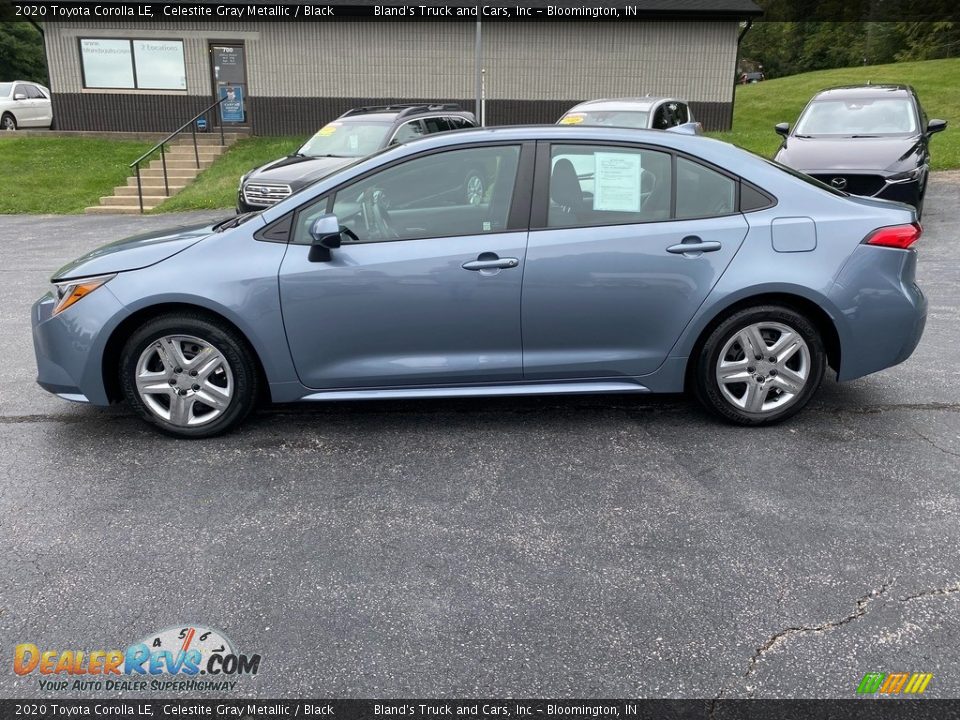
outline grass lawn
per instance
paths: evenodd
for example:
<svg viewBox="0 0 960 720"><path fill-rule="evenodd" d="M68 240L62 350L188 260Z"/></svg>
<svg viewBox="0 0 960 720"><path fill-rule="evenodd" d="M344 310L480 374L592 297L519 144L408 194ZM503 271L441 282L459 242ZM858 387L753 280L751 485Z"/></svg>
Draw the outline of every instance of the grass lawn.
<svg viewBox="0 0 960 720"><path fill-rule="evenodd" d="M161 212L235 207L239 178L250 170L294 151L304 142L305 137L293 137L252 137L238 141L212 165L201 173L194 182L182 191L156 208L151 212Z"/></svg>
<svg viewBox="0 0 960 720"><path fill-rule="evenodd" d="M150 147L150 142L105 140L92 138L30 137L20 136L15 132L0 133L0 213L80 213L85 207L99 204L100 196L111 195L115 186L124 184L129 174L128 164Z"/></svg>
<svg viewBox="0 0 960 720"><path fill-rule="evenodd" d="M731 132L709 133L714 137L728 141L767 157L772 157L781 142L773 127L778 122L795 123L806 102L818 91L831 86L871 83L901 83L913 85L929 117L947 120L950 124L946 131L934 136L931 142L932 166L935 170L960 168L960 58L828 70L808 73L737 87L733 128Z"/></svg>

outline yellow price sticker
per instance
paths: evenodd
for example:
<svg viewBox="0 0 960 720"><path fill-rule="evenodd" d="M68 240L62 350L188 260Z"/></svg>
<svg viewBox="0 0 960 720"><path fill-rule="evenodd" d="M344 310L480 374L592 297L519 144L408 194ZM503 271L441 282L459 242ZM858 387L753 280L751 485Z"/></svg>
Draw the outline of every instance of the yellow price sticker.
<svg viewBox="0 0 960 720"><path fill-rule="evenodd" d="M319 130L317 133L318 136L328 136L333 134L338 130L338 126L334 124L328 124Z"/></svg>
<svg viewBox="0 0 960 720"><path fill-rule="evenodd" d="M566 115L560 120L560 124L571 125L580 124L584 122L585 116L581 114L573 114L571 115Z"/></svg>

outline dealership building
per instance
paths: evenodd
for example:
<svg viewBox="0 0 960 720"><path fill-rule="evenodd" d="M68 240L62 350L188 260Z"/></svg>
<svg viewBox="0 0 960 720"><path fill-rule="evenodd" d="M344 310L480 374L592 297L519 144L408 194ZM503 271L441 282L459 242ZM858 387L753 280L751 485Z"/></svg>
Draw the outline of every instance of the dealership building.
<svg viewBox="0 0 960 720"><path fill-rule="evenodd" d="M214 121L262 135L308 134L351 107L394 102L456 102L473 110L476 96L476 18L445 21L374 17L372 1L328 2L339 17L283 22L275 19L179 18L150 20L93 18L67 22L44 22L43 27L56 122L61 130L169 132L219 98L230 97ZM626 17L623 2L552 3L541 0L516 3L541 12L534 20L489 19L481 23L481 51L487 124L550 123L579 101L602 97L666 95L688 100L694 113L707 129L728 129L732 119L734 82L740 37L761 10L750 0L648 0L636 4L635 14ZM578 12L619 8L620 19L594 19ZM539 20L553 6L572 10L563 20ZM463 0L449 5L477 6ZM342 17L352 11L366 16Z"/></svg>

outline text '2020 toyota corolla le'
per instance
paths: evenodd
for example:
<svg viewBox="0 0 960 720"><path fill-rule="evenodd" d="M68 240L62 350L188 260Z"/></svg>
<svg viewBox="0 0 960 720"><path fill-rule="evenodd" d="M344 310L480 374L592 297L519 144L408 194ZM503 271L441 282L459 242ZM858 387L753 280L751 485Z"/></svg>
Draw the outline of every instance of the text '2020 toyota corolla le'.
<svg viewBox="0 0 960 720"><path fill-rule="evenodd" d="M728 420L752 426L782 420L807 404L829 364L845 381L897 364L910 356L923 331L927 304L914 279L919 228L913 208L888 201L851 197L730 145L706 138L626 129L557 126L480 130L428 137L358 161L265 210L213 225L133 238L100 248L59 270L53 279L56 289L36 302L32 316L40 385L62 397L102 405L125 399L147 420L176 436L212 436L239 423L261 397L275 402L539 394L693 392L707 407ZM427 180L450 167L483 166L489 181L483 199L467 203L460 187L439 190Z"/></svg>

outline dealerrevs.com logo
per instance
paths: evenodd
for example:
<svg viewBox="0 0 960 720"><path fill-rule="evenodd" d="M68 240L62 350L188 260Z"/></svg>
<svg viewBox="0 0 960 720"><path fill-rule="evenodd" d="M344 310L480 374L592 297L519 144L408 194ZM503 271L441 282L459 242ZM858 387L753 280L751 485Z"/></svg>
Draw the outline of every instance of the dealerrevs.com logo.
<svg viewBox="0 0 960 720"><path fill-rule="evenodd" d="M169 629L148 636L124 649L58 649L42 648L32 643L21 643L15 647L13 669L17 676L37 675L40 689L55 692L68 691L199 691L206 690L229 691L235 688L238 676L257 675L262 657L258 654L244 654L236 651L233 644L219 631L199 626L189 626Z"/></svg>

